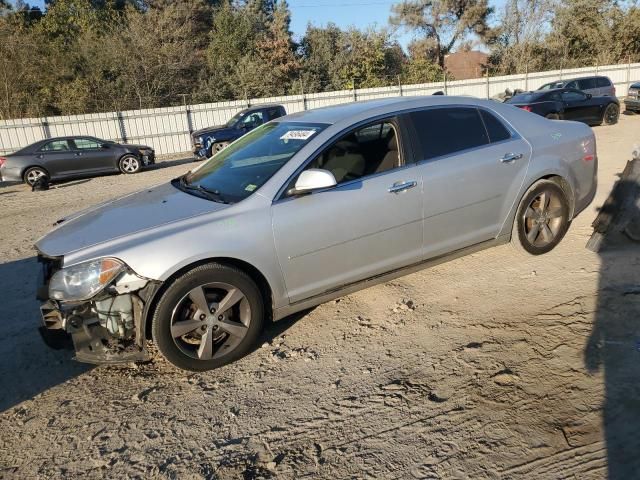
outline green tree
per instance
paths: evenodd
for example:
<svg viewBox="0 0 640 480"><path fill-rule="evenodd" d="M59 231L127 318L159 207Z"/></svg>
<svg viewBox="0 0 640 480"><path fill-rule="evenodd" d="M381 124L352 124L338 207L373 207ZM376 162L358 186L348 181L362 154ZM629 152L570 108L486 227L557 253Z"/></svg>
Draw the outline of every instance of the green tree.
<svg viewBox="0 0 640 480"><path fill-rule="evenodd" d="M435 62L444 69L444 57L453 51L458 44L463 41L471 34L475 34L482 38L489 32L488 20L492 10L488 5L487 0L405 0L400 3L392 6L392 14L390 21L392 25L400 26L412 31L420 32L428 46L429 59Z"/></svg>

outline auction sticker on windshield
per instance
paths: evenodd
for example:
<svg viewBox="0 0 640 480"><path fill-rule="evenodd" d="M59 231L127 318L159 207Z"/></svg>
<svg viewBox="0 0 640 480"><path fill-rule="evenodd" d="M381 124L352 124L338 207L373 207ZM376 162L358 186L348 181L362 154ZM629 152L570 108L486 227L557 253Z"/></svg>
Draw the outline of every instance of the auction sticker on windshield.
<svg viewBox="0 0 640 480"><path fill-rule="evenodd" d="M317 131L313 130L290 130L280 137L281 140L306 140L310 138Z"/></svg>

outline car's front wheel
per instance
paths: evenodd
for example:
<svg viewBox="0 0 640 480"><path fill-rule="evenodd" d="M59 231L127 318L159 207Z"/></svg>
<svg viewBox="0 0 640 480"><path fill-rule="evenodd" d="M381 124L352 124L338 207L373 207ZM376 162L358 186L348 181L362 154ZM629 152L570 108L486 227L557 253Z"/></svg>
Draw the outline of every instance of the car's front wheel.
<svg viewBox="0 0 640 480"><path fill-rule="evenodd" d="M175 279L164 292L157 305L152 320L152 336L160 352L170 363L185 370L202 371L213 369L241 358L255 345L264 325L264 300L256 283L244 272L235 267L214 263L199 266Z"/></svg>
<svg viewBox="0 0 640 480"><path fill-rule="evenodd" d="M210 151L209 157L213 156L214 155L220 151L226 148L229 144L229 142L216 142L211 146Z"/></svg>
<svg viewBox="0 0 640 480"><path fill-rule="evenodd" d="M619 108L615 103L610 103L606 108L603 115L603 122L607 125L613 125L617 123L619 118Z"/></svg>
<svg viewBox="0 0 640 480"><path fill-rule="evenodd" d="M141 170L141 162L136 156L132 155L124 155L119 161L119 168L122 173L127 174L135 174Z"/></svg>
<svg viewBox="0 0 640 480"><path fill-rule="evenodd" d="M550 180L541 180L533 185L525 194L518 208L514 222L511 241L516 249L533 255L539 255L549 252L562 240L568 229L570 222L570 209L568 197L558 183Z"/></svg>

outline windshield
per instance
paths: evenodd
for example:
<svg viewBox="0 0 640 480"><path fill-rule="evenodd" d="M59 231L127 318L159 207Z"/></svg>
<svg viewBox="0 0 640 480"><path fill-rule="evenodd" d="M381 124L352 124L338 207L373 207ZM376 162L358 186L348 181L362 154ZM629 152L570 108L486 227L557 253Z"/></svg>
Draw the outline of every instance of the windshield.
<svg viewBox="0 0 640 480"><path fill-rule="evenodd" d="M259 127L245 135L212 157L198 168L184 176L180 182L173 182L176 187L191 193L226 203L235 203L247 197L257 190L319 132L327 125L292 122L281 123L270 122Z"/></svg>
<svg viewBox="0 0 640 480"><path fill-rule="evenodd" d="M552 89L561 88L563 87L563 82L557 81L555 82L545 84L538 88L538 90L548 90Z"/></svg>
<svg viewBox="0 0 640 480"><path fill-rule="evenodd" d="M235 126L242 118L245 114L246 112L247 111L243 110L234 115L225 125L226 127L231 128Z"/></svg>

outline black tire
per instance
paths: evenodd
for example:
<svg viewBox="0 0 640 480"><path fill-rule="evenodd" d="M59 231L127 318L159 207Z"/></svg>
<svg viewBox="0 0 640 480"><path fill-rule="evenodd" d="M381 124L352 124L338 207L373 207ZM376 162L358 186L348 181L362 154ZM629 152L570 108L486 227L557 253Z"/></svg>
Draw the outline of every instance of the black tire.
<svg viewBox="0 0 640 480"><path fill-rule="evenodd" d="M49 179L49 174L44 168L40 167L30 167L25 171L23 175L23 179L24 183L32 187L36 180L42 176L43 176Z"/></svg>
<svg viewBox="0 0 640 480"><path fill-rule="evenodd" d="M229 144L229 142L217 142L213 144L212 144L209 150L209 158L211 157L220 151L226 148Z"/></svg>
<svg viewBox="0 0 640 480"><path fill-rule="evenodd" d="M534 255L547 253L557 246L566 233L570 224L570 205L565 192L556 181L546 180L540 180L530 187L523 197L518 207L513 225L511 242L515 249L523 253ZM541 210L541 199L543 193L547 195L545 199L546 206Z"/></svg>
<svg viewBox="0 0 640 480"><path fill-rule="evenodd" d="M605 125L613 125L618 122L619 116L620 111L619 106L614 103L609 103L605 109L602 120Z"/></svg>
<svg viewBox="0 0 640 480"><path fill-rule="evenodd" d="M556 113L550 113L546 115L545 118L552 120L559 120L560 118L560 116Z"/></svg>
<svg viewBox="0 0 640 480"><path fill-rule="evenodd" d="M137 173L141 170L142 166L140 159L136 156L131 154L127 154L120 158L118 163L118 167L121 173L126 174L133 174Z"/></svg>
<svg viewBox="0 0 640 480"><path fill-rule="evenodd" d="M171 363L181 369L193 371L204 371L217 368L243 357L255 346L264 325L264 299L256 283L244 272L234 267L214 263L199 266L175 279L162 294L153 314L151 329L153 340L161 354ZM205 316L197 306L198 302L192 300L192 292L204 292L203 300L211 310ZM216 307L223 304L223 299L241 294L242 298L223 311L215 311ZM205 337L208 333L211 337L211 346L207 355L202 352L206 344ZM234 294L224 290L220 285L224 285L235 288ZM185 326L189 329L197 324L193 330L184 330ZM178 336L182 331L186 331L183 335Z"/></svg>

